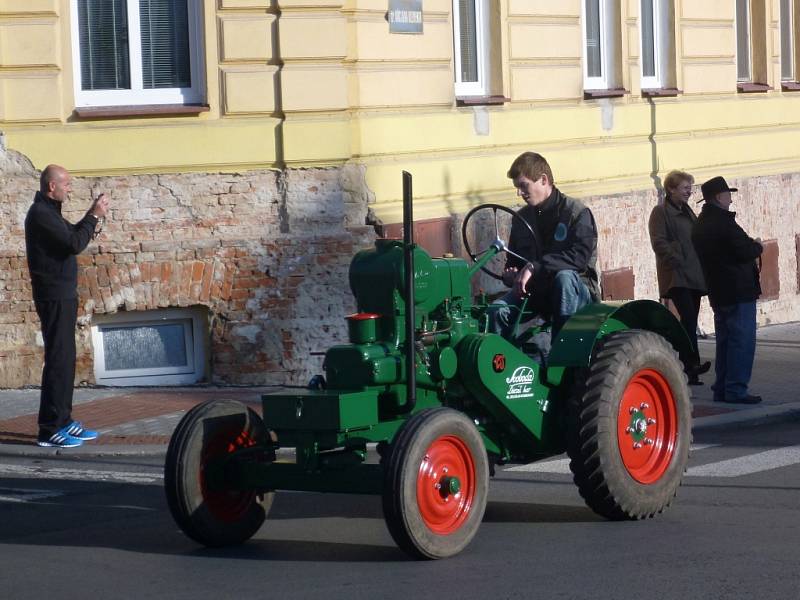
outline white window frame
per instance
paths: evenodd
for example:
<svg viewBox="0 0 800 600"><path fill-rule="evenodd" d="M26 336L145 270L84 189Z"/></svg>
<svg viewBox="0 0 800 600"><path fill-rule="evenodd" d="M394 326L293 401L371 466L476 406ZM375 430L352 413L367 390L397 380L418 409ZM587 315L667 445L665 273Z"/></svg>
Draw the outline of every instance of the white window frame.
<svg viewBox="0 0 800 600"><path fill-rule="evenodd" d="M616 68L617 44L615 29L615 21L618 17L618 0L598 0L599 7L600 33L599 47L600 51L601 76L588 76L588 57L586 52L588 41L587 28L588 24L586 10L586 0L581 0L582 28L582 45L584 89L591 90L604 90L616 87L616 83L614 73Z"/></svg>
<svg viewBox="0 0 800 600"><path fill-rule="evenodd" d="M127 9L131 90L83 90L81 77L80 36L78 12L78 0L70 0L73 70L75 101L76 107L173 104L193 104L202 102L205 90L203 69L202 20L203 0L188 0L188 12L190 68L192 86L188 88L170 88L144 89L143 84L139 0L127 0Z"/></svg>
<svg viewBox="0 0 800 600"><path fill-rule="evenodd" d="M641 89L662 89L667 87L667 74L669 66L670 38L669 31L671 0L640 0L640 57ZM653 22L652 26L653 34L653 47L655 74L651 76L644 76L644 57L645 51L644 28L642 23L643 15L641 9L641 3L645 1L651 1L653 5Z"/></svg>
<svg viewBox="0 0 800 600"><path fill-rule="evenodd" d="M737 80L738 83L752 82L753 74L752 39L751 23L752 21L752 13L751 0L741 0L746 3L746 16L747 22L742 25L736 17L736 58ZM740 61L742 58L739 54L739 39L743 32L746 33L747 39L746 46L748 50L747 62L748 72L746 77L739 76ZM738 9L735 4L735 14L738 18ZM734 0L737 4L740 0Z"/></svg>
<svg viewBox="0 0 800 600"><path fill-rule="evenodd" d="M783 14L782 2L779 2L780 17L780 31L781 41L780 45L781 51L781 81L786 82L797 82L796 46L797 40L795 25L795 0L788 0L789 8L788 15ZM789 56L785 56L783 52L783 36L786 30L788 30L789 40ZM786 78L783 74L784 64L788 60L791 70L790 76Z"/></svg>
<svg viewBox="0 0 800 600"><path fill-rule="evenodd" d="M490 11L490 0L475 0L476 22L476 42L478 82L465 82L461 80L461 45L460 36L461 26L460 21L459 0L452 0L455 78L455 97L489 96L489 77Z"/></svg>
<svg viewBox="0 0 800 600"><path fill-rule="evenodd" d="M96 382L101 385L122 386L183 385L196 383L205 377L205 331L202 311L189 309L167 309L169 310L121 312L110 315L96 315L91 330L94 353L94 370ZM105 363L103 331L106 329L164 324L181 324L184 328L184 339L187 364L182 366L108 370Z"/></svg>

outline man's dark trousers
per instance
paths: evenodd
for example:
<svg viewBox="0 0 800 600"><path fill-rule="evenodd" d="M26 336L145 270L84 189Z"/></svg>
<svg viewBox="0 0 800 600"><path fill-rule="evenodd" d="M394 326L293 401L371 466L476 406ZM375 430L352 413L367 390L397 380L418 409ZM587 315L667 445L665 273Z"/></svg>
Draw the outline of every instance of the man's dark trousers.
<svg viewBox="0 0 800 600"><path fill-rule="evenodd" d="M752 301L723 306L714 307L714 314L716 345L716 354L715 365L716 379L712 387L715 401L736 401L748 396L748 387L751 377L756 345L756 302Z"/></svg>
<svg viewBox="0 0 800 600"><path fill-rule="evenodd" d="M40 409L38 419L40 440L45 440L68 424L71 420L76 355L75 334L78 299L63 299L61 300L36 301L35 305L40 320L44 343L44 365L42 377Z"/></svg>

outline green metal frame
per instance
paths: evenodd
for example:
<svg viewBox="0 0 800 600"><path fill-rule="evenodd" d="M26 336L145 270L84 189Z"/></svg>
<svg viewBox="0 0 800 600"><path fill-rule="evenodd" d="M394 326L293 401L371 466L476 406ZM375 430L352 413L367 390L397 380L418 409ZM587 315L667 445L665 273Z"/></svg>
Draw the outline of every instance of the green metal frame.
<svg viewBox="0 0 800 600"><path fill-rule="evenodd" d="M265 427L277 434L279 446L295 448L295 461L263 460L264 451L272 452L277 445L239 451L208 466L211 481L239 489L272 490L276 489L381 494L384 474L381 465L366 463L368 443L386 449L409 416L427 408L448 405L463 411L475 422L494 461L529 461L561 453L565 447L565 406L577 373L589 366L598 340L615 331L633 328L655 331L667 339L685 362L692 356L689 338L673 315L663 305L647 300L589 305L571 317L553 342L548 367L542 367L502 337L481 331L481 320L487 308L485 300L474 305L470 293L470 278L502 249L492 246L470 267L462 259L432 258L423 250L414 246L415 364L416 395L413 410L406 406L406 341L402 322L406 315L402 242L378 239L375 249L359 252L351 262L350 283L361 314L350 325L351 343L332 347L325 355L328 390L300 389L262 396Z"/></svg>

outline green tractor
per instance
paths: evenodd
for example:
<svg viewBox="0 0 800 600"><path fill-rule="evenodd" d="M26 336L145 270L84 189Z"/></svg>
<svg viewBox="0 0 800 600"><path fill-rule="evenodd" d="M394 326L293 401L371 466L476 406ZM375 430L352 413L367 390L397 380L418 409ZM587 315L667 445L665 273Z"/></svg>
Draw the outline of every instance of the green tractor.
<svg viewBox="0 0 800 600"><path fill-rule="evenodd" d="M487 332L486 296L473 297L471 280L499 254L508 250L500 235L469 262L459 258L434 258L413 243L410 175L404 172L404 240L377 239L374 247L353 257L348 278L359 312L348 317L349 343L329 348L324 359L325 376L311 389L299 388L262 396L263 416L235 401L212 401L196 406L184 416L171 438L165 462L165 486L169 507L178 525L192 540L214 547L245 542L264 524L276 490L380 494L387 527L399 547L416 558L448 558L466 548L480 525L487 502L489 479L498 464L528 463L567 452L575 483L589 508L610 520L650 518L669 505L679 486L687 464L691 440L691 410L684 366L692 354L689 338L669 311L654 301L591 304L570 318L557 335L546 363L529 357L524 343ZM509 209L485 204L469 212L462 231L480 211L495 215Z"/></svg>

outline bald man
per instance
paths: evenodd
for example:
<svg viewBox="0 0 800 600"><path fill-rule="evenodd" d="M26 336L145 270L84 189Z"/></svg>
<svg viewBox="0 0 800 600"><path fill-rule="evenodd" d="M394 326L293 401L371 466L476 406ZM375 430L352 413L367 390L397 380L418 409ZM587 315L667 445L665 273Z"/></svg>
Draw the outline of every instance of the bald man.
<svg viewBox="0 0 800 600"><path fill-rule="evenodd" d="M27 259L36 311L40 319L44 345L44 360L38 421L38 445L48 447L74 447L97 437L97 432L86 429L71 418L76 355L75 336L78 303L77 288L77 264L76 255L82 252L93 238L98 225L107 214L109 202L105 194L101 194L78 223L72 225L61 214L63 204L68 201L72 189L70 176L66 169L57 165L49 165L41 172L40 187L25 218L25 232Z"/></svg>

